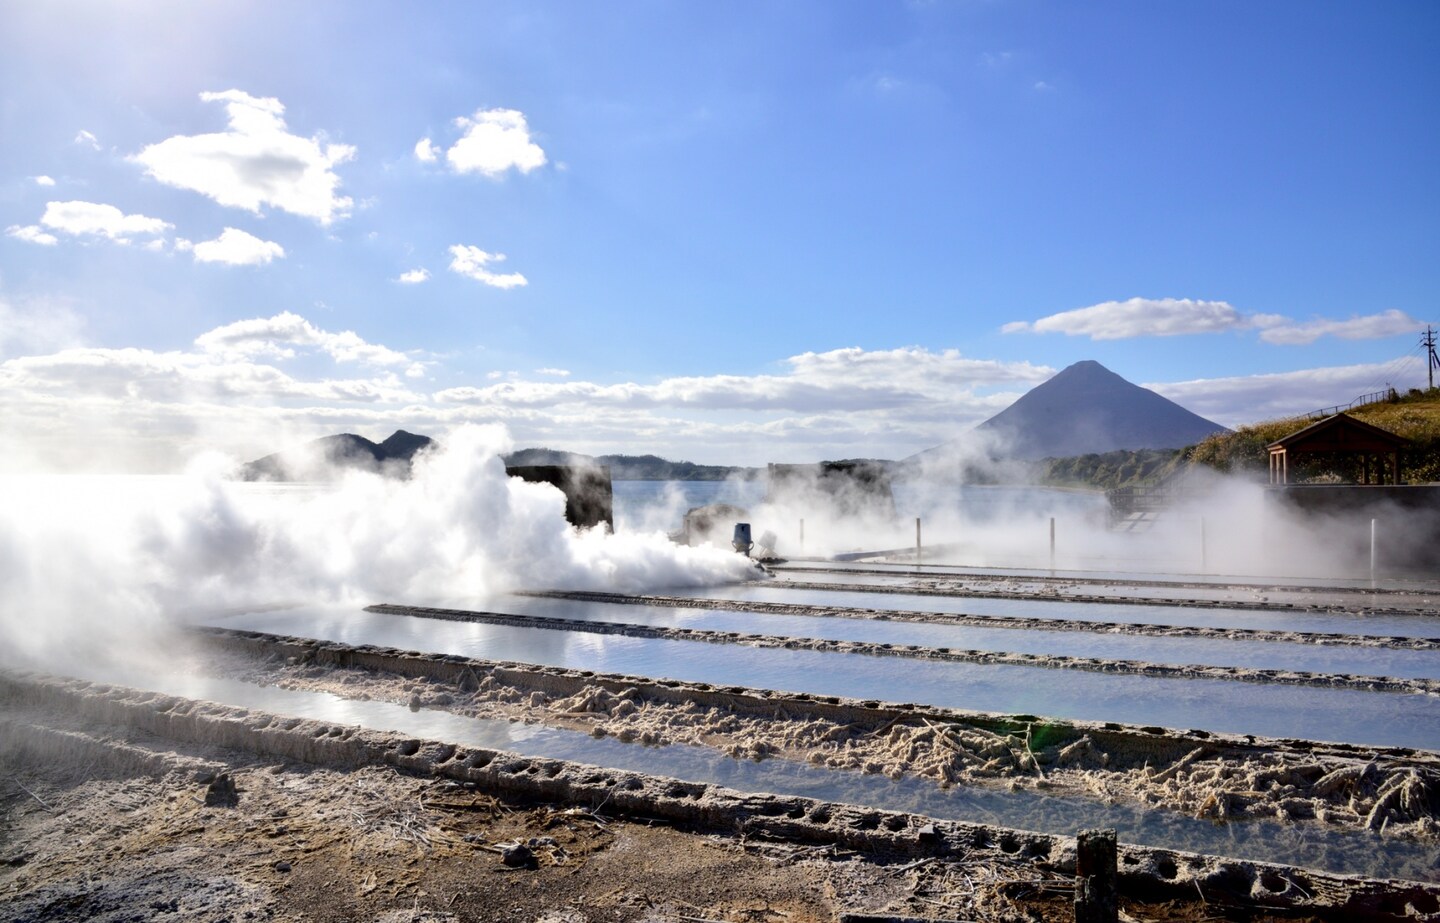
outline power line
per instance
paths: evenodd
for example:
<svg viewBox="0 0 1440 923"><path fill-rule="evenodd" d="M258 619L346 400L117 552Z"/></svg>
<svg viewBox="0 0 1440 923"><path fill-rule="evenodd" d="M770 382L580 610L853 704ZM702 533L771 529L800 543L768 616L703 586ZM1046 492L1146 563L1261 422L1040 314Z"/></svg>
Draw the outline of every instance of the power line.
<svg viewBox="0 0 1440 923"><path fill-rule="evenodd" d="M1426 349L1428 386L1432 391L1434 387L1434 371L1440 367L1440 356L1437 356L1436 345L1436 330L1428 324L1419 344Z"/></svg>
<svg viewBox="0 0 1440 923"><path fill-rule="evenodd" d="M1420 347L1417 345L1405 353L1389 361L1379 372L1377 377L1363 390L1367 393L1377 390L1380 384L1388 384L1392 381L1398 380L1398 373L1406 362L1418 359Z"/></svg>

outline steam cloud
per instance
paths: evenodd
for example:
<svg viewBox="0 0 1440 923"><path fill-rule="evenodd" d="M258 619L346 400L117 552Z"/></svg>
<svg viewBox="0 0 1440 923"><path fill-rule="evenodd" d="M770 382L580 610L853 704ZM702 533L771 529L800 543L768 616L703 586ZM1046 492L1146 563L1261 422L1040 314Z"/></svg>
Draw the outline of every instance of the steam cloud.
<svg viewBox="0 0 1440 923"><path fill-rule="evenodd" d="M23 661L106 657L177 622L220 609L285 602L366 604L384 600L417 602L461 598L469 602L522 587L590 588L626 591L722 583L755 575L751 564L731 551L673 546L663 535L574 530L563 520L564 498L554 487L507 478L499 455L510 447L502 427L463 427L448 435L444 449L418 456L413 477L404 482L355 471L322 488L241 484L226 479L233 465L218 455L199 459L180 477L157 478L53 476L0 478L0 657Z"/></svg>

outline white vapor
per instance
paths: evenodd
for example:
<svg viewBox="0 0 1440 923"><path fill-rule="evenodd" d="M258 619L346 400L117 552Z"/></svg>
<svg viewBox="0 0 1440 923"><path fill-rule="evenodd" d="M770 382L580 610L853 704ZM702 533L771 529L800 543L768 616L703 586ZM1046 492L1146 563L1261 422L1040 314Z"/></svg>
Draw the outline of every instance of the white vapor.
<svg viewBox="0 0 1440 923"><path fill-rule="evenodd" d="M409 481L352 471L332 489L312 490L235 483L224 478L230 464L215 456L197 461L183 476L163 478L96 478L60 475L0 478L0 602L8 616L0 622L0 650L21 661L104 657L153 639L153 633L206 612L286 601L364 605L380 601L419 602L458 598L473 601L525 586L634 591L735 581L753 574L749 561L728 551L673 546L662 534L607 534L600 530L577 531L563 520L564 498L554 487L507 478L499 454L511 447L501 427L462 427L449 434L443 450L422 454Z"/></svg>

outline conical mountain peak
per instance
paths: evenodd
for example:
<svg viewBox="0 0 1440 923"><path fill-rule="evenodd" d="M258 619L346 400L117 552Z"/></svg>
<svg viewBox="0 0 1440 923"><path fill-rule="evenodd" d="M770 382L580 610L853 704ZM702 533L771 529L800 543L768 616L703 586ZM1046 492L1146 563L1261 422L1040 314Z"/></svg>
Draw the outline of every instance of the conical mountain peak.
<svg viewBox="0 0 1440 923"><path fill-rule="evenodd" d="M1062 457L1119 450L1182 448L1225 428L1194 413L1152 391L1133 384L1096 361L1086 360L1074 363L1018 399L1015 403L976 428L1000 438L1003 454L1018 458Z"/></svg>

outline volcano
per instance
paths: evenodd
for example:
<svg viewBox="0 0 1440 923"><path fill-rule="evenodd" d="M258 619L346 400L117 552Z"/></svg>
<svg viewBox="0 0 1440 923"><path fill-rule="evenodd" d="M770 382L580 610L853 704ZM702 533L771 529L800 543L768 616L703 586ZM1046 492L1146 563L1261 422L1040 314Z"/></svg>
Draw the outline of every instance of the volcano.
<svg viewBox="0 0 1440 923"><path fill-rule="evenodd" d="M1191 445L1227 428L1196 414L1154 392L1134 384L1095 361L1087 360L1072 364L975 428L975 432L995 437L996 455L1023 460L1066 457L1120 450L1176 449ZM945 445L921 454L944 452Z"/></svg>

